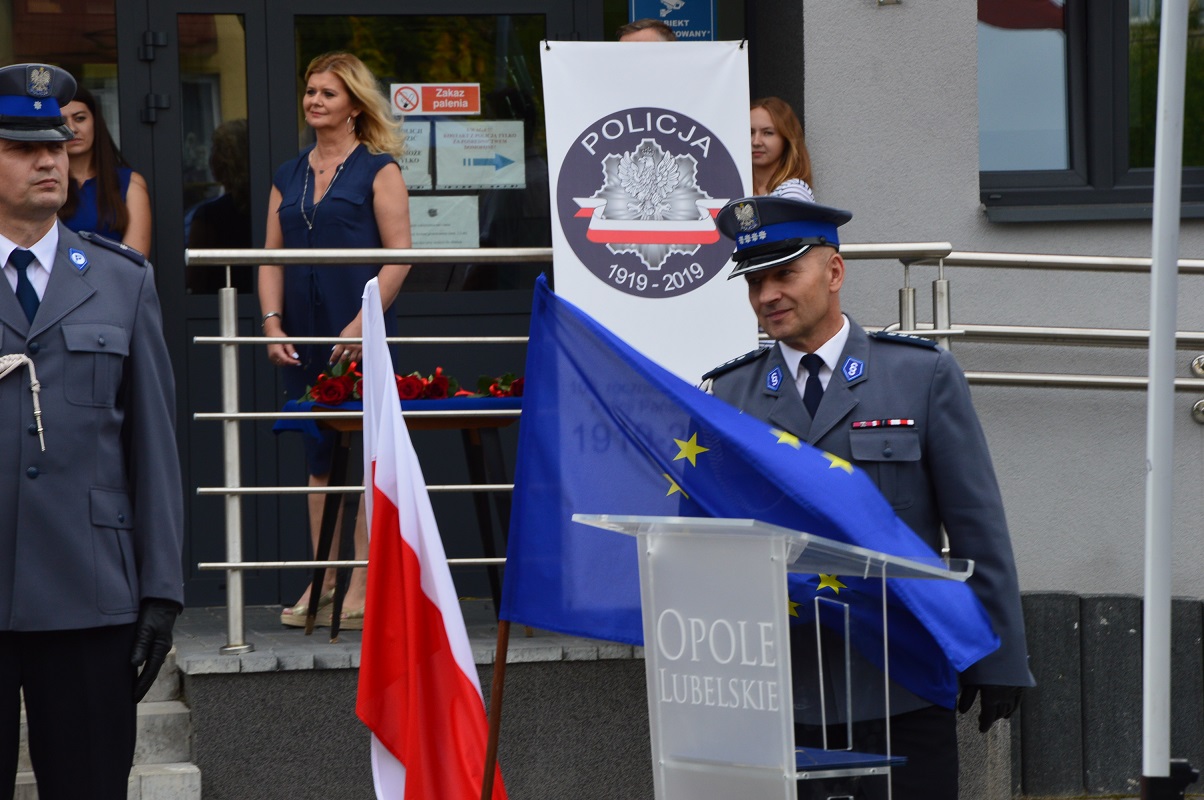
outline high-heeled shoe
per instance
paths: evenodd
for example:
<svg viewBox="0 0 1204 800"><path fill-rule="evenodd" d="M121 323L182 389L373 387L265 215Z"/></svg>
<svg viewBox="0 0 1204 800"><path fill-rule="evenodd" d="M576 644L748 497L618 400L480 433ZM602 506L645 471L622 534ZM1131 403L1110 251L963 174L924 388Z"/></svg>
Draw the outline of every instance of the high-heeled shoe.
<svg viewBox="0 0 1204 800"><path fill-rule="evenodd" d="M292 627L305 627L308 610L308 602L284 609L281 614L281 624ZM318 606L318 618L315 624L321 625L322 610L329 607L333 602L335 590L331 588L320 595ZM326 617L329 618L329 612Z"/></svg>
<svg viewBox="0 0 1204 800"><path fill-rule="evenodd" d="M364 606L356 608L344 608L341 615L340 624L340 630L362 630L364 626L364 617L365 613ZM329 607L319 611L315 626L331 626L333 617L333 608Z"/></svg>

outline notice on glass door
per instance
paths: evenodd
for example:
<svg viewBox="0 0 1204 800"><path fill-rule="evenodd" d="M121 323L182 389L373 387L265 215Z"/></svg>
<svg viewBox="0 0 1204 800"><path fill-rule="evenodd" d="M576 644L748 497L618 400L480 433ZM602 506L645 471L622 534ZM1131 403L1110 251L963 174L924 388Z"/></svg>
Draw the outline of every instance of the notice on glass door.
<svg viewBox="0 0 1204 800"><path fill-rule="evenodd" d="M398 161L407 187L411 190L430 190L433 186L430 153L430 141L431 123L424 121L407 121L402 124L402 130L405 140L405 151Z"/></svg>
<svg viewBox="0 0 1204 800"><path fill-rule="evenodd" d="M525 159L523 121L476 121L440 120L435 123L435 138L438 189L516 189L525 187Z"/></svg>
<svg viewBox="0 0 1204 800"><path fill-rule="evenodd" d="M480 243L479 228L478 198L472 195L456 196L437 196L426 195L410 197L411 234L414 248L478 248Z"/></svg>

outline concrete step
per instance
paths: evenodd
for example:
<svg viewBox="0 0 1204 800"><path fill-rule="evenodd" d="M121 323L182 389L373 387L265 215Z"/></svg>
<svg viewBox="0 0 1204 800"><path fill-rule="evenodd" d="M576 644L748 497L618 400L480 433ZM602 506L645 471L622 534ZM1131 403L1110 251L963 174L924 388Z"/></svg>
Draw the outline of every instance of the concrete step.
<svg viewBox="0 0 1204 800"><path fill-rule="evenodd" d="M142 703L181 699L181 674L178 668L176 649L174 647L169 653L154 683L142 701Z"/></svg>
<svg viewBox="0 0 1204 800"><path fill-rule="evenodd" d="M127 800L198 800L202 797L200 771L196 765L189 763L173 763L169 764L140 764L133 767L128 783ZM22 771L17 773L14 800L37 800L38 795L32 771Z"/></svg>
<svg viewBox="0 0 1204 800"><path fill-rule="evenodd" d="M173 700L139 704L137 716L137 738L134 757L134 764L166 764L191 761L192 739L189 709L183 702ZM18 762L18 770L25 771L31 769L27 741L27 728L25 714L22 710Z"/></svg>
<svg viewBox="0 0 1204 800"><path fill-rule="evenodd" d="M137 738L128 796L130 800L189 800L200 797L200 771L192 762L192 734L189 708L181 699L181 679L174 648L169 655L154 684L137 709ZM16 800L31 800L37 796L28 749L25 711L23 706L21 713Z"/></svg>

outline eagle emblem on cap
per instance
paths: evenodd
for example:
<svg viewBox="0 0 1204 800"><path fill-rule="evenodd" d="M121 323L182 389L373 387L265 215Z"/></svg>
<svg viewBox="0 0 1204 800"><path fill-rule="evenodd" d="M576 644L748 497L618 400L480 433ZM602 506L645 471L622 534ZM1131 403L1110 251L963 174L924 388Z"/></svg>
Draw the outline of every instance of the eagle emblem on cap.
<svg viewBox="0 0 1204 800"><path fill-rule="evenodd" d="M41 66L30 67L27 77L27 92L30 96L37 97L46 97L50 95L51 78L52 78L50 70Z"/></svg>
<svg viewBox="0 0 1204 800"><path fill-rule="evenodd" d="M761 224L759 218L755 204L751 203L739 203L734 207L734 212L740 231L750 231L759 228Z"/></svg>

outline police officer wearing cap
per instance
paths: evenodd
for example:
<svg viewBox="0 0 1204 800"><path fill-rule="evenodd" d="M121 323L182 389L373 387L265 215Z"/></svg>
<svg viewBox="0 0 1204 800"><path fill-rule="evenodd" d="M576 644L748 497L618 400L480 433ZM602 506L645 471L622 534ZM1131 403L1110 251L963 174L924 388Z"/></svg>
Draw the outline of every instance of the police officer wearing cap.
<svg viewBox="0 0 1204 800"><path fill-rule="evenodd" d="M59 110L75 93L75 80L63 70L42 64L17 64L0 69L0 260L5 278L0 287L0 507L0 797L11 797L16 775L21 692L27 716L29 750L41 800L125 798L135 743L136 703L149 688L171 646L171 629L182 606L182 493L174 427L174 386L152 269L137 252L99 236L73 233L56 220L67 193L68 161L64 143L73 137Z"/></svg>
<svg viewBox="0 0 1204 800"><path fill-rule="evenodd" d="M843 313L839 297L846 266L839 252L838 228L853 216L841 209L776 197L748 197L728 203L716 218L722 233L736 242L732 277L743 276L758 322L774 343L713 370L704 377L714 395L793 434L816 447L854 463L872 479L904 521L937 552L947 531L951 557L972 559L976 565L969 584L983 604L1002 643L998 650L962 672L958 708L965 713L980 698L979 729L984 732L1017 708L1023 687L1035 685L1028 663L1017 577L1001 496L983 431L972 405L968 385L952 354L926 339L886 333L869 334ZM908 757L908 765L892 770L894 799L958 797L956 714L891 685L891 754ZM885 731L880 672L858 697L853 738L855 749L883 753ZM795 707L799 739L816 733L806 714ZM885 788L866 781L858 790L873 798ZM800 653L794 661L798 686L800 663L815 663ZM795 649L809 646L801 634ZM844 725L832 732L843 741Z"/></svg>

